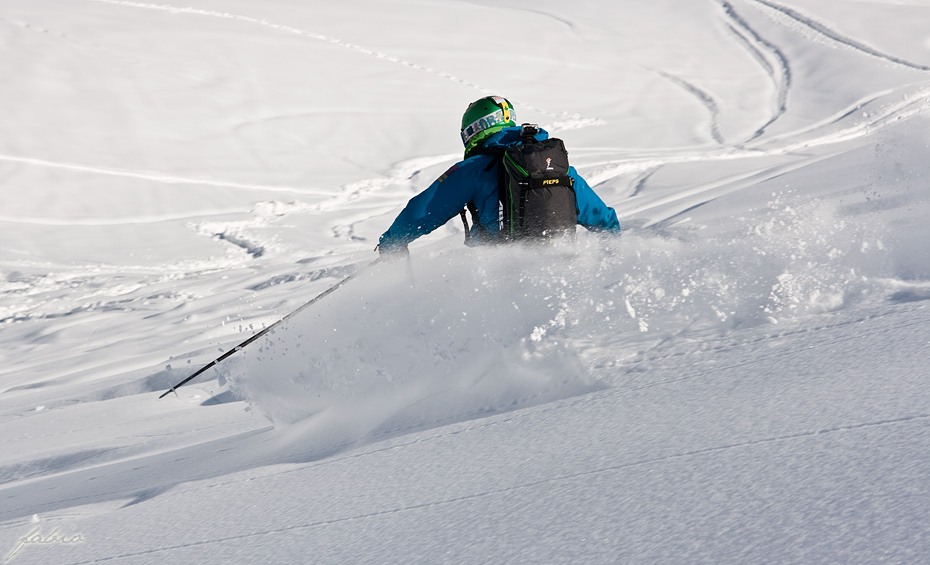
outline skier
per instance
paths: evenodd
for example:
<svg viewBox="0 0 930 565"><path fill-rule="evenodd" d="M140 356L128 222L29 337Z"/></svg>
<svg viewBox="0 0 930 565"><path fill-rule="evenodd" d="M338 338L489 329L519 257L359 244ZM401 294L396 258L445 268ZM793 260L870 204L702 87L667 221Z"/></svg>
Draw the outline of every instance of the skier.
<svg viewBox="0 0 930 565"><path fill-rule="evenodd" d="M465 146L464 159L451 167L426 189L411 199L386 232L380 237L378 249L382 257L389 258L408 255L407 245L419 237L428 234L455 216L461 214L466 230L466 245L479 245L501 241L504 224L504 210L499 189L503 178L501 157L507 148L523 143L546 142L549 134L543 129L525 123L523 128L516 125L516 116L512 105L504 97L490 96L478 100L469 105L462 118L461 138ZM620 227L615 211L605 205L573 167L567 167L567 154L562 147L568 178L564 184L569 184L574 193L575 209L569 212L573 232L575 222L592 231L611 231L619 233ZM471 212L473 225L469 228L465 219L465 208Z"/></svg>

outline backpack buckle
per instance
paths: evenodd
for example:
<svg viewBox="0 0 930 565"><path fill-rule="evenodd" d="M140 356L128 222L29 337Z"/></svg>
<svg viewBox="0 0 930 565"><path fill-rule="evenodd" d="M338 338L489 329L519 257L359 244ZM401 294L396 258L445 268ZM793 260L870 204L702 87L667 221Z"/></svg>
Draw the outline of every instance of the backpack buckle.
<svg viewBox="0 0 930 565"><path fill-rule="evenodd" d="M539 132L539 126L536 124L524 123L521 127L521 137L528 137L532 138L536 136Z"/></svg>

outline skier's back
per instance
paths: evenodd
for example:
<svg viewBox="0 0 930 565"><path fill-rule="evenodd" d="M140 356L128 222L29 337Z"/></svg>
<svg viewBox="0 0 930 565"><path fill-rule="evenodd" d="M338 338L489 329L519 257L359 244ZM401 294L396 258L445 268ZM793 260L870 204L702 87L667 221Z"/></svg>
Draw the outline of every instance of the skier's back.
<svg viewBox="0 0 930 565"><path fill-rule="evenodd" d="M615 210L606 206L574 168L568 166L567 157L559 140L549 140L548 133L541 128L517 126L512 105L504 98L493 96L480 99L470 105L463 116L461 136L465 147L464 159L451 167L425 190L412 198L387 231L380 237L379 250L383 256L404 253L409 243L441 226L467 208L471 213L473 223L467 232L467 242L471 245L493 243L521 237L524 207L531 199L515 196L507 203L508 195L515 192L500 190L508 184L508 172L518 171L526 176L525 181L511 180L511 184L526 185L528 192L543 187L551 192L559 182L574 194L574 211L552 210L551 215L567 216L591 231L606 230L620 232ZM506 167L502 164L505 152L509 149L508 157L515 155L513 148L527 144L538 145L538 151L550 151L535 177L526 163L517 166L519 155ZM571 206L570 198L543 198L540 206ZM561 154L565 154L563 171L555 171L550 161L562 161ZM551 211L543 210L548 217Z"/></svg>

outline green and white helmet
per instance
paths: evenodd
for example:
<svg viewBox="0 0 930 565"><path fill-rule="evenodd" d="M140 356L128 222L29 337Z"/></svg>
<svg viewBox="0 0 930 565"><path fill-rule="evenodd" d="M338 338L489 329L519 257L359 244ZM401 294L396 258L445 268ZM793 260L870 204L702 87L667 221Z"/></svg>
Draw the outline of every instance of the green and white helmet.
<svg viewBox="0 0 930 565"><path fill-rule="evenodd" d="M489 96L478 100L470 104L463 115L462 122L461 137L467 153L480 145L487 138L506 127L516 125L516 116L513 106L507 99L497 96Z"/></svg>

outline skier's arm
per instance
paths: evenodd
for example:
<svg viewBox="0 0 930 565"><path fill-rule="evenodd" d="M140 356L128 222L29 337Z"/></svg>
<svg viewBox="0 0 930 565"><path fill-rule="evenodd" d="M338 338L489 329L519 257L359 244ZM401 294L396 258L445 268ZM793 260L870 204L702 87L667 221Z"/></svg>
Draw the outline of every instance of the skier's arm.
<svg viewBox="0 0 930 565"><path fill-rule="evenodd" d="M474 163L475 159L470 159L453 166L422 192L412 198L387 231L380 237L379 245L382 250L389 253L397 249L403 248L416 239L433 231L458 214L472 198L477 182L477 175L482 169Z"/></svg>
<svg viewBox="0 0 930 565"><path fill-rule="evenodd" d="M579 212L577 222L590 231L620 231L619 221L613 208L608 207L573 167L569 167L569 174L572 178Z"/></svg>

